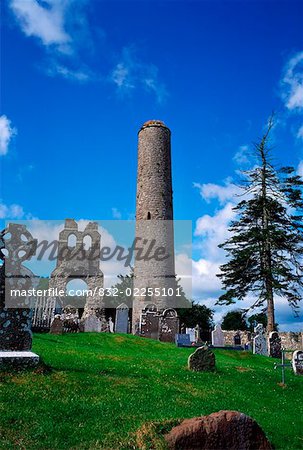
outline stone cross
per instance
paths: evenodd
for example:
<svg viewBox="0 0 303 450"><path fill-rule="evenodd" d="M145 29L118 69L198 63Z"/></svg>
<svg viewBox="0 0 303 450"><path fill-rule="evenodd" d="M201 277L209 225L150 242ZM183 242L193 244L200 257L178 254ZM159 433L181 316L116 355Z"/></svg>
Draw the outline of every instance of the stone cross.
<svg viewBox="0 0 303 450"><path fill-rule="evenodd" d="M37 285L37 278L28 268L23 265L23 262L29 260L35 253L37 244L37 240L33 238L25 226L20 224L9 223L8 227L0 234L0 259L4 262L0 268L0 366L7 366L11 367L24 368L36 365L39 360L39 356L31 352L32 343L31 320L32 314L31 303L31 299L28 294L20 297L15 293L20 290L26 293ZM3 249L7 250L5 255Z"/></svg>
<svg viewBox="0 0 303 450"><path fill-rule="evenodd" d="M285 351L283 348L281 351L281 357L282 359L281 364L274 363L274 369L281 367L282 371L282 383L284 386L285 382L285 367L291 367L291 364L289 363L285 363Z"/></svg>
<svg viewBox="0 0 303 450"><path fill-rule="evenodd" d="M293 353L292 360L292 364L293 370L296 375L303 375L303 351L301 350L297 350Z"/></svg>
<svg viewBox="0 0 303 450"><path fill-rule="evenodd" d="M200 342L201 344L200 330L200 326L197 324L195 328L195 342L198 343Z"/></svg>
<svg viewBox="0 0 303 450"><path fill-rule="evenodd" d="M253 353L256 354L263 355L267 355L267 351L266 338L264 329L263 325L259 323L254 329L254 331L256 334L254 338L253 339Z"/></svg>
<svg viewBox="0 0 303 450"><path fill-rule="evenodd" d="M211 334L212 341L212 345L215 347L222 347L225 345L224 334L221 328L221 324L217 324Z"/></svg>

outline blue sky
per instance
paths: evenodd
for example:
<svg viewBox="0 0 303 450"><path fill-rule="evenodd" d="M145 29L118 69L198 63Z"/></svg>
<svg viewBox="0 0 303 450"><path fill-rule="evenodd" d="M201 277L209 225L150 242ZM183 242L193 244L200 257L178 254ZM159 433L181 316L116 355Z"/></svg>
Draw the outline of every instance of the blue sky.
<svg viewBox="0 0 303 450"><path fill-rule="evenodd" d="M2 7L2 23L0 151L2 179L0 219L24 219L32 217L47 220L71 217L78 219L127 219L135 215L137 130L148 119L162 119L172 130L172 144L174 203L175 219L192 220L194 245L193 264L196 297L212 306L218 292L218 282L213 275L224 258L215 246L225 237L233 203L233 181L238 170L249 165L249 147L260 135L271 111L276 109L278 122L273 135L276 159L282 164L293 164L302 174L303 112L302 37L303 2L299 1L158 1L10 0ZM291 313L280 305L279 321L286 324L293 321Z"/></svg>

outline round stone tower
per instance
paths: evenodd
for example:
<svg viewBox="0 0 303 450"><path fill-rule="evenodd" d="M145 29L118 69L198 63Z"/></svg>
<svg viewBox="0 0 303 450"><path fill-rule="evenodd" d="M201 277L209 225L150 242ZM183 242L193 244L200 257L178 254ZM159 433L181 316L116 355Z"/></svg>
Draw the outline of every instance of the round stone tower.
<svg viewBox="0 0 303 450"><path fill-rule="evenodd" d="M175 287L174 241L172 189L171 156L171 132L162 121L152 120L144 123L138 134L138 158L136 212L136 229L137 247L143 243L145 251L154 240L153 254L159 248L165 249L165 257L135 259L135 268L133 310L133 333L137 333L140 328L140 319L142 311L149 305L154 305L159 311L172 306L173 298L165 296L167 289ZM153 295L144 295L144 290L149 288ZM157 295L155 295L155 288L158 288Z"/></svg>
<svg viewBox="0 0 303 450"><path fill-rule="evenodd" d="M137 183L136 220L173 220L172 187L171 160L171 144L170 139L171 135L170 131L162 121L152 120L144 123L138 134L138 160Z"/></svg>

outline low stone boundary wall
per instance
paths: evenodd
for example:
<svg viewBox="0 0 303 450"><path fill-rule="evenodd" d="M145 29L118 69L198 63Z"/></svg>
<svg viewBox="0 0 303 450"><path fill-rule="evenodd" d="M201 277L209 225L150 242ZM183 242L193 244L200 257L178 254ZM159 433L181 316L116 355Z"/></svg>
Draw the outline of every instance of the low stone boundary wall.
<svg viewBox="0 0 303 450"><path fill-rule="evenodd" d="M224 337L224 344L227 346L232 346L239 345L243 346L251 341L254 336L254 333L248 331L226 330L222 330ZM278 332L281 339L281 343L283 348L287 350L303 350L303 332ZM235 337L238 336L238 338Z"/></svg>

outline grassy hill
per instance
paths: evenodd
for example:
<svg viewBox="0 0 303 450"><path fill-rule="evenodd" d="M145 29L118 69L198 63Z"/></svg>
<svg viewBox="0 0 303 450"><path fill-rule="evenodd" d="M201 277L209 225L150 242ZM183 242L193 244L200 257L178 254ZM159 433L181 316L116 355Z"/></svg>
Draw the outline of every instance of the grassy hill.
<svg viewBox="0 0 303 450"><path fill-rule="evenodd" d="M274 360L244 352L216 350L217 369L216 373L194 373L187 370L187 359L192 350L177 348L173 345L132 336L86 333L59 336L35 334L33 348L52 369L50 373L33 372L9 374L5 373L0 374L0 447L7 449L127 449L134 448L134 433L139 426L148 421L191 417L207 414L224 409L237 410L247 414L256 419L276 448L291 449L302 448L302 395L303 379L295 376L288 370L286 376L287 387L280 386L281 371L273 369Z"/></svg>

